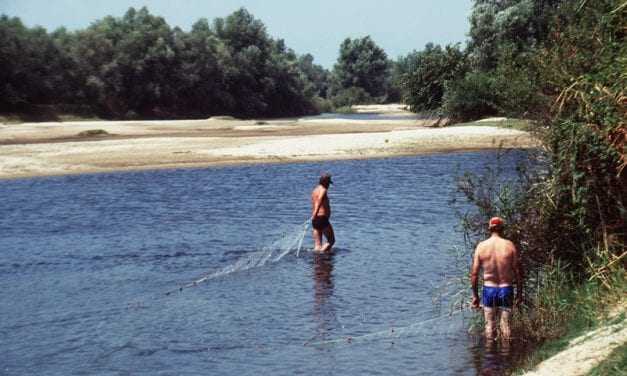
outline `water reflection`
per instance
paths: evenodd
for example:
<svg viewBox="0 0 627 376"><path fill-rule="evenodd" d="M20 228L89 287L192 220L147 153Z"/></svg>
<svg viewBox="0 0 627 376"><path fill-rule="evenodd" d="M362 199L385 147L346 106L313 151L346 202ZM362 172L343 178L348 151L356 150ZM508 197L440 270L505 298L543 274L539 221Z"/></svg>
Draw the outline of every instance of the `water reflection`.
<svg viewBox="0 0 627 376"><path fill-rule="evenodd" d="M321 340L325 339L327 334L332 330L337 320L335 307L331 299L333 292L333 264L334 252L324 253L325 254L315 253L313 259L314 295L314 300L313 315L316 322L316 338Z"/></svg>
<svg viewBox="0 0 627 376"><path fill-rule="evenodd" d="M487 376L497 376L509 374L511 371L510 367L514 364L515 359L511 341L502 339L494 340L486 340L482 338L475 343L471 348L474 364L478 375Z"/></svg>

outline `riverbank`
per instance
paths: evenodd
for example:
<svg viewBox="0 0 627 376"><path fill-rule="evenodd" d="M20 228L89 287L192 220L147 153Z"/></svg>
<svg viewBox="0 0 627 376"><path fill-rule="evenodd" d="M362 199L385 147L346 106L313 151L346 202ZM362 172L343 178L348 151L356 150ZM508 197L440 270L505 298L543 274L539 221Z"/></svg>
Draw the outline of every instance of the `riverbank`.
<svg viewBox="0 0 627 376"><path fill-rule="evenodd" d="M382 119L355 119L336 117L318 117L270 120L239 120L221 117L202 120L153 121L101 121L0 124L0 179L132 170L197 167L238 164L312 161L387 157L428 153L487 149L498 147L511 148L534 147L533 139L526 132L493 126L467 125L459 127L433 128L437 120L411 118L399 105L383 106L359 106L358 112L385 115Z"/></svg>
<svg viewBox="0 0 627 376"><path fill-rule="evenodd" d="M548 376L562 374L576 376L588 375L592 371L603 366L610 355L616 358L623 359L627 337L627 322L625 318L625 311L627 304L624 300L615 307L602 324L592 330L587 331L572 338L561 339L545 344L544 348L563 347L563 349L539 363L531 370L523 374L529 376ZM610 372L601 374L619 374Z"/></svg>

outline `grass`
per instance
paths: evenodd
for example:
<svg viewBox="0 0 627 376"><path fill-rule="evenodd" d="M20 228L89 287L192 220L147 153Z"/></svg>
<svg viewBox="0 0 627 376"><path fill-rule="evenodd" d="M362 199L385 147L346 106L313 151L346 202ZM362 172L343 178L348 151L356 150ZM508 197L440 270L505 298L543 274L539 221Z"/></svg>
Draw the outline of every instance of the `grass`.
<svg viewBox="0 0 627 376"><path fill-rule="evenodd" d="M627 375L627 344L623 344L615 349L606 359L594 368L588 373L588 376L610 376Z"/></svg>
<svg viewBox="0 0 627 376"><path fill-rule="evenodd" d="M539 292L534 313L530 312L522 318L522 322L517 323L541 345L534 350L516 373L521 373L525 370L532 369L542 361L551 357L568 347L570 341L600 326L616 324L625 321L625 312L620 313L613 317L608 317L608 308L617 307L624 303L624 297L627 290L627 284L620 270L612 280L612 289L607 289L595 280L576 285L569 278L559 277L563 282L553 286L549 283L546 289ZM624 358L624 345L622 355Z"/></svg>

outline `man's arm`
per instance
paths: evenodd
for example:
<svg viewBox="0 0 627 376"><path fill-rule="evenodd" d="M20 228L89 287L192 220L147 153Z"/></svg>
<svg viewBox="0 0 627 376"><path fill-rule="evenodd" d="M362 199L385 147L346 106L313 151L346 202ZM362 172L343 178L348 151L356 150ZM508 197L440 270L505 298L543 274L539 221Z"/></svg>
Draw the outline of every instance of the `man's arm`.
<svg viewBox="0 0 627 376"><path fill-rule="evenodd" d="M479 308L478 282L478 275L480 270L479 247L478 245L474 252L472 265L471 267L470 278L472 290L472 302L471 304L473 308Z"/></svg>
<svg viewBox="0 0 627 376"><path fill-rule="evenodd" d="M323 187L316 196L314 201L314 205L312 213L312 218L316 217L327 191Z"/></svg>
<svg viewBox="0 0 627 376"><path fill-rule="evenodd" d="M516 281L516 304L518 307L522 303L523 291L523 276L522 267L519 258L519 253L516 247L512 243L513 251L513 265L512 265Z"/></svg>

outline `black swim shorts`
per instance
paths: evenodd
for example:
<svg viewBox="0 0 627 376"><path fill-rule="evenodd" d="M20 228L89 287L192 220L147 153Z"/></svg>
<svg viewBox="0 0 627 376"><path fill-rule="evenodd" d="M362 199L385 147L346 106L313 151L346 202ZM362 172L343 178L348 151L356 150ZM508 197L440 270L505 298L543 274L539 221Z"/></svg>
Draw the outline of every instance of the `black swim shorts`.
<svg viewBox="0 0 627 376"><path fill-rule="evenodd" d="M312 225L314 229L321 231L325 229L330 225L329 218L326 216L318 216L312 219Z"/></svg>

